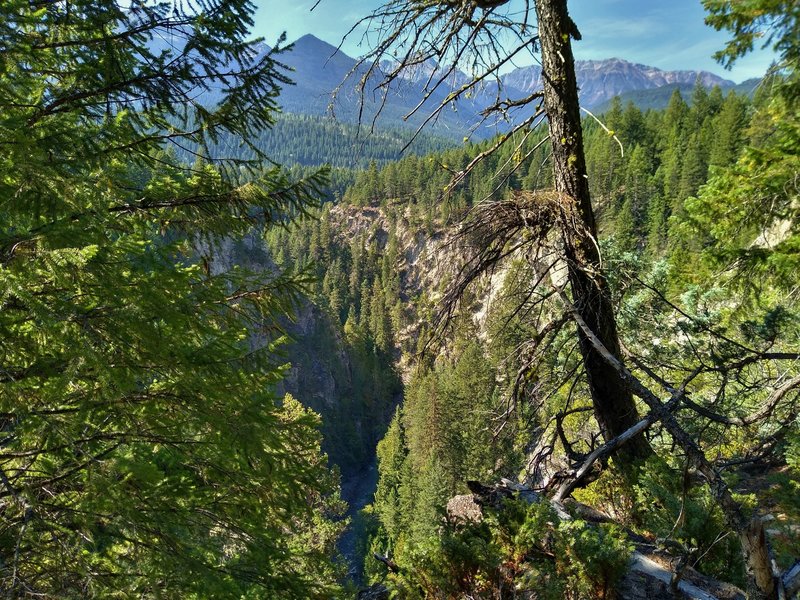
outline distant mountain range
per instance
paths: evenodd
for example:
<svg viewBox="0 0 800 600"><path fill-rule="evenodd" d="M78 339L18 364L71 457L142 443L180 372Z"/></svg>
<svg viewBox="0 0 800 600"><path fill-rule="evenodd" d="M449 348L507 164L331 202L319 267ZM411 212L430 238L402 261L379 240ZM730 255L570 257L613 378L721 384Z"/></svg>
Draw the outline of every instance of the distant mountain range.
<svg viewBox="0 0 800 600"><path fill-rule="evenodd" d="M722 78L706 71L664 71L653 67L633 63L617 58L601 60L576 61L576 76L580 90L580 98L583 105L591 110L617 96L631 91L651 89L667 86L694 85L699 78L703 85L710 88L717 85L723 88L735 86L734 82ZM520 67L501 78L507 86L529 93L542 87L541 67L537 66Z"/></svg>
<svg viewBox="0 0 800 600"><path fill-rule="evenodd" d="M620 93L618 96L624 106L630 101L642 110L653 109L662 109L666 107L672 94L676 89L680 92L687 103L691 104L691 95L695 83L684 83L682 84L669 84L654 88L630 90ZM752 97L756 89L762 80L757 77L732 86L720 86L727 93L732 91L740 95ZM592 109L599 114L605 112L611 104L611 98Z"/></svg>
<svg viewBox="0 0 800 600"><path fill-rule="evenodd" d="M380 111L380 126L396 126L405 122L408 126L419 126L433 109L446 99L449 89L442 89L431 95L416 115L405 119L424 95L424 77L402 77L391 87L384 103L383 90L378 87L383 78L383 71L377 71L369 77L362 93L359 88L360 80L367 75L367 66L358 67L358 61L312 35L306 35L295 41L292 50L279 56L278 60L293 70L289 75L295 84L283 89L279 101L284 111L312 115L323 115L332 112L339 120L349 123L360 122L370 127L375 116ZM469 100L460 101L452 110L443 111L441 117L430 124L431 131L444 136L461 138L478 119L478 114L488 103L488 99L479 95ZM346 83L338 90L335 102L331 95L344 82ZM492 130L479 137L489 137L497 131Z"/></svg>
<svg viewBox="0 0 800 600"><path fill-rule="evenodd" d="M290 76L295 83L283 89L279 101L284 111L310 115L323 115L332 111L340 121L352 123L360 120L368 125L380 107L382 113L378 124L398 126L420 101L426 81L444 71L432 60L404 71L391 87L384 101L382 89L378 88L383 73L395 67L391 62L382 62L380 71L369 76L364 94L358 91L357 81L366 75L366 67L359 67L356 59L348 56L329 43L309 34L297 40L290 51L280 55L278 59L292 69ZM582 104L590 110L605 106L612 97L619 95L637 101L644 98L644 108L664 106L674 88L690 89L698 79L707 87L733 88L737 84L705 71L666 71L616 58L605 60L576 61L576 71ZM468 98L461 100L442 112L437 120L428 125L432 133L460 139L480 120L480 112L496 98L498 83L491 83ZM515 69L499 78L503 95L513 98L523 98L542 85L542 68L534 65ZM433 94L414 115L404 121L410 126L419 126L436 106L446 98L448 91L469 79L467 74L456 72L447 77L447 86ZM473 135L480 138L487 137L508 126L503 123L484 123ZM350 73L354 73L339 91L336 101L332 103L332 93ZM264 45L262 52L270 50Z"/></svg>

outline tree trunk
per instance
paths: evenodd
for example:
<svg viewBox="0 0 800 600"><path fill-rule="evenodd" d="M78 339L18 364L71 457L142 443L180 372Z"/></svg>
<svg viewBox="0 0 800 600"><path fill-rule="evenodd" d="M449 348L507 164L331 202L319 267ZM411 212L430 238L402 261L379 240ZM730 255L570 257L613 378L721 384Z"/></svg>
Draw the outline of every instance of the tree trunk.
<svg viewBox="0 0 800 600"><path fill-rule="evenodd" d="M621 357L614 313L606 282L601 270L595 220L590 197L584 156L578 95L570 37L581 38L567 11L566 0L537 0L536 7L541 48L544 85L544 105L549 120L556 192L561 192L572 206L564 206L576 226L562 232L573 300L583 319L615 357ZM613 439L635 425L639 419L631 391L615 370L605 362L579 328L578 331L580 347L597 420L606 441ZM618 449L617 456L627 466L650 455L652 450L643 435L639 435Z"/></svg>

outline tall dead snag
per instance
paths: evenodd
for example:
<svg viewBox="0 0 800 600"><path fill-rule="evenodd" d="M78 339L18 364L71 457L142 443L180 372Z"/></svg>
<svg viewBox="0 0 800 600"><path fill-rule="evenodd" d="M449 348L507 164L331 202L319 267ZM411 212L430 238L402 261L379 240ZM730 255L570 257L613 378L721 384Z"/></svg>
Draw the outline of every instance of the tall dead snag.
<svg viewBox="0 0 800 600"><path fill-rule="evenodd" d="M606 281L602 272L594 213L592 208L585 162L578 95L571 42L571 38L580 39L580 34L568 14L566 0L536 0L536 8L544 87L544 104L549 123L555 186L573 205L564 208L574 226L562 228L562 238L574 303L582 318L612 355L618 359L621 355L614 313ZM606 362L579 327L579 342L596 418L606 441L619 437L636 424L639 419L631 391L619 374ZM638 435L616 450L624 464L645 458L653 452L643 435Z"/></svg>
<svg viewBox="0 0 800 600"><path fill-rule="evenodd" d="M479 156L454 178L454 185L481 159L507 141L513 133L523 131L536 124L542 112L549 121L556 194L566 197L560 217L555 220L563 242L564 258L569 266L569 280L573 299L584 319L616 357L620 358L620 345L608 288L601 270L594 215L591 204L583 148L580 111L570 37L580 37L568 14L566 0L526 0L524 11L511 10L508 0L389 0L360 23L368 22L379 41L353 69L351 75L359 74L362 89L379 71L380 60L389 54L394 65L376 88L386 94L405 69L416 67L431 59L444 66L433 72L425 86L424 98L406 117L414 116L436 92L446 91L444 100L431 110L424 123L434 121L443 109L473 93L482 93L484 84L495 80L498 100L483 111L484 119L492 115L505 118L511 108L531 107L543 98L544 110L535 109L533 116L515 125L487 152ZM600 357L579 330L580 346L596 418L605 440L611 440L628 430L639 420L631 392L620 378ZM533 51L539 46L545 88L522 98L507 98L498 72L517 55ZM639 435L617 450L620 464L630 464L651 455L652 451L644 436ZM472 66L468 80L454 90L445 90L457 65L468 60ZM496 252L481 263L488 269L507 253L494 244ZM534 3L538 21L538 35L532 35L528 16ZM502 31L513 32L515 41L509 47L497 36ZM451 314L452 305L444 311Z"/></svg>

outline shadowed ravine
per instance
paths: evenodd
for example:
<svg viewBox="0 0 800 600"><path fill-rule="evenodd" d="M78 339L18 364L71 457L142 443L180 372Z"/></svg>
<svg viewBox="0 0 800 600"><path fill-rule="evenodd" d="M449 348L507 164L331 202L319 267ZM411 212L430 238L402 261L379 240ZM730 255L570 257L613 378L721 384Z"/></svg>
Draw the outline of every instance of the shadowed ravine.
<svg viewBox="0 0 800 600"><path fill-rule="evenodd" d="M360 471L342 481L342 497L348 504L347 516L351 519L351 524L340 539L339 544L339 549L347 561L349 575L355 583L360 583L362 572L362 565L356 562L356 533L353 526L353 521L359 511L372 501L377 484L378 477L377 464L377 456L372 461Z"/></svg>

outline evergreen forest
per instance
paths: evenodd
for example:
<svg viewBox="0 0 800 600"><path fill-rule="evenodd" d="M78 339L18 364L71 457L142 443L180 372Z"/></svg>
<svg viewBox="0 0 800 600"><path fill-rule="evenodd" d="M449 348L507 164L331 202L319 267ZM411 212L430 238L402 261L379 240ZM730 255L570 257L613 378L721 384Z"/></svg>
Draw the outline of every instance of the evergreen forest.
<svg viewBox="0 0 800 600"><path fill-rule="evenodd" d="M422 87L429 123L462 98L482 97L488 78L521 50L535 53L547 77L530 98L498 98L484 113L510 119L497 137L457 142L418 125L381 127L280 110L280 90L291 84L285 39L267 49L252 35L256 5L248 0L4 0L0 5L0 594L6 598L361 599L789 599L800 595L800 7L783 0L703 0L707 25L728 35L714 57L728 67L764 43L777 59L762 79L730 88L674 88L665 107L654 90L617 97L594 114L579 109L571 44L594 33L571 21L566 0L535 0L521 12L507 0L388 1L363 15L371 43L352 72L363 92L389 89L405 72L438 61ZM454 88L448 63L472 65Z"/></svg>

